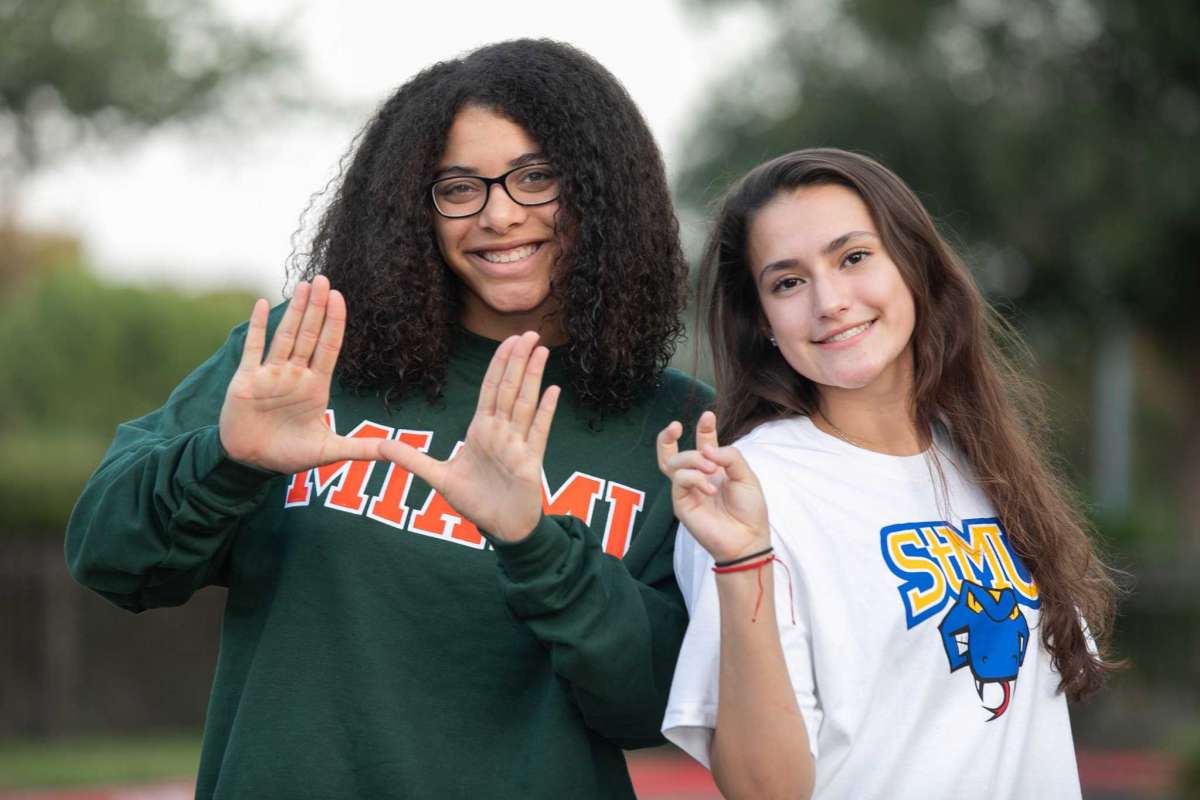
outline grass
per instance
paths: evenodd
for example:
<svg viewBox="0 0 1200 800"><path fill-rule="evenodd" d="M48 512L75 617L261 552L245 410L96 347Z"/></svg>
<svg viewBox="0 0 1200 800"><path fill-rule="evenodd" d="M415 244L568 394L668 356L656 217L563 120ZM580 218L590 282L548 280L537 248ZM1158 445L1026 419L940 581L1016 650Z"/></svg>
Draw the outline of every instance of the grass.
<svg viewBox="0 0 1200 800"><path fill-rule="evenodd" d="M198 767L201 739L199 732L175 732L114 737L77 737L47 740L0 740L0 790L135 783L194 778Z"/></svg>

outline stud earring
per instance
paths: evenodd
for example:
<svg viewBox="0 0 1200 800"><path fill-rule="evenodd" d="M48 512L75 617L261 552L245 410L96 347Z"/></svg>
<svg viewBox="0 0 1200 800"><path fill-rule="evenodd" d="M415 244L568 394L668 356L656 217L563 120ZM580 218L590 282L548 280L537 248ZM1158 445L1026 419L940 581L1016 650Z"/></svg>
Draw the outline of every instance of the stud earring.
<svg viewBox="0 0 1200 800"><path fill-rule="evenodd" d="M778 345L778 344L776 340L773 336L769 336L768 338L772 346L776 347L777 349Z"/></svg>

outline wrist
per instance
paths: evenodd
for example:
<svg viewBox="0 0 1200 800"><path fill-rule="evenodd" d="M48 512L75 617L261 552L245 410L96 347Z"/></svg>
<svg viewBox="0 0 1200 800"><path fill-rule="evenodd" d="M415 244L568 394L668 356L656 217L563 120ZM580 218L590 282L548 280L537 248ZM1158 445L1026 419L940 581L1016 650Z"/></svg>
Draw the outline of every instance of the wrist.
<svg viewBox="0 0 1200 800"><path fill-rule="evenodd" d="M725 560L714 560L714 571L718 572L729 571L741 571L748 568L753 568L754 563L764 559L769 560L774 548L768 545L760 550L741 556Z"/></svg>
<svg viewBox="0 0 1200 800"><path fill-rule="evenodd" d="M518 523L512 526L501 526L487 530L491 537L506 544L517 544L528 538L536 528L541 518L541 513L526 525L525 523Z"/></svg>
<svg viewBox="0 0 1200 800"><path fill-rule="evenodd" d="M762 532L750 541L737 547L723 548L714 548L711 552L716 565L729 564L747 559L759 554L765 555L771 550L772 546L769 532Z"/></svg>

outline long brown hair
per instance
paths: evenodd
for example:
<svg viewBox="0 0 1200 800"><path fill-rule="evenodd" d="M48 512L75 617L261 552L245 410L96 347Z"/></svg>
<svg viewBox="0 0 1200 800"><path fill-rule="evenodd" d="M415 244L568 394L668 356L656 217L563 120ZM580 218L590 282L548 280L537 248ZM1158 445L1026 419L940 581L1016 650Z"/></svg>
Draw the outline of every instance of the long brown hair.
<svg viewBox="0 0 1200 800"><path fill-rule="evenodd" d="M1075 495L1039 443L1045 442L1041 390L1018 369L1005 351L1025 352L1017 335L987 304L961 260L943 239L922 204L898 176L871 158L835 149L809 149L788 154L756 167L732 188L723 201L702 260L699 315L707 330L718 390L719 438L729 442L768 420L814 413L818 408L818 386L794 370L770 343L747 257L748 236L756 213L780 193L812 185L836 184L853 190L868 207L885 249L899 269L916 305L916 323L912 340L914 367L912 406L918 431L927 433L942 425L956 449L964 455L1010 536L1011 543L1035 579L1041 600L1041 640L1060 676L1059 689L1075 700L1099 688L1116 664L1106 658L1104 648L1115 613L1115 584L1110 570L1097 555ZM1098 648L1090 649L1084 621Z"/></svg>

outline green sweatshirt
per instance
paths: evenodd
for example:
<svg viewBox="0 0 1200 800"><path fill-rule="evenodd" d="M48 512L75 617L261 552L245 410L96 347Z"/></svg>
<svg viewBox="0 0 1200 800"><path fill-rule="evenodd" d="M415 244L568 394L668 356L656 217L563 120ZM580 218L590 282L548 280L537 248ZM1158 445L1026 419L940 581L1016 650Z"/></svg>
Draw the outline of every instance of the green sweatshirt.
<svg viewBox="0 0 1200 800"><path fill-rule="evenodd" d="M264 472L230 461L218 440L217 417L246 334L243 324L221 350L183 381L160 410L119 427L115 441L78 502L66 534L67 561L76 579L129 611L180 604L206 584L229 587L220 650L206 723L197 792L201 798L612 798L633 796L621 749L659 744L661 719L687 615L671 569L675 527L668 486L656 468L655 436L672 418L691 424L712 398L708 388L668 369L640 406L597 423L568 390L559 356L552 353L544 383L564 386L544 462L544 517L520 544L491 543L422 481L388 462L344 462L289 476ZM387 410L379 397L354 395L334 385L327 419L339 434L401 438L439 458L447 458L464 437L495 342L462 332L454 342L443 403L412 397Z"/></svg>

